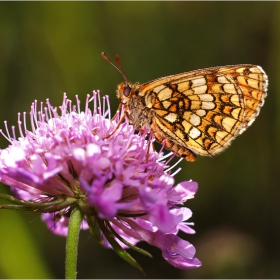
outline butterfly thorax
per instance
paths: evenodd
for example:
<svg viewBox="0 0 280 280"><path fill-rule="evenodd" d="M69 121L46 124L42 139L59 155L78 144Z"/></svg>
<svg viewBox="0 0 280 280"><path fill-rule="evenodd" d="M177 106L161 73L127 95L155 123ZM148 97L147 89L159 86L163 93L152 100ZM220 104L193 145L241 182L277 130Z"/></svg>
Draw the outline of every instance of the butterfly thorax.
<svg viewBox="0 0 280 280"><path fill-rule="evenodd" d="M138 129L146 129L150 130L151 128L153 113L151 109L147 105L146 98L147 100L148 96L142 96L139 90L141 85L139 84L122 83L118 85L117 92L117 96L121 101L124 107L124 109L129 119L131 124L135 126Z"/></svg>

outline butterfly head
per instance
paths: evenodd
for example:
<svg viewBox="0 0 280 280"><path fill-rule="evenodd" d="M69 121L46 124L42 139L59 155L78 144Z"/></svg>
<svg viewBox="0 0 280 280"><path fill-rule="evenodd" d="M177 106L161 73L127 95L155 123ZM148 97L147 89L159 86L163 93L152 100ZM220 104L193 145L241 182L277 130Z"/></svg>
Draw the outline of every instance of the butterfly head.
<svg viewBox="0 0 280 280"><path fill-rule="evenodd" d="M129 105L130 104L132 99L135 99L132 97L136 97L137 98L140 86L139 83L132 84L125 81L126 82L123 82L118 85L116 93L117 93L117 98L119 98L121 103Z"/></svg>
<svg viewBox="0 0 280 280"><path fill-rule="evenodd" d="M132 87L127 82L123 82L119 84L117 88L117 96L121 101L121 103L126 104L127 104L130 98L131 91Z"/></svg>

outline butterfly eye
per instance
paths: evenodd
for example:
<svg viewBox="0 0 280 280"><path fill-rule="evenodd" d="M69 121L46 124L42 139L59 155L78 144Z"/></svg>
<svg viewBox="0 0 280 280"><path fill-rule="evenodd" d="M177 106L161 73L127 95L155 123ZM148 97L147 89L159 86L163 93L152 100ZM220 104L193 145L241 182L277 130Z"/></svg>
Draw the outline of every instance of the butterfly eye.
<svg viewBox="0 0 280 280"><path fill-rule="evenodd" d="M123 95L127 97L130 95L131 87L127 85L127 86L124 87Z"/></svg>

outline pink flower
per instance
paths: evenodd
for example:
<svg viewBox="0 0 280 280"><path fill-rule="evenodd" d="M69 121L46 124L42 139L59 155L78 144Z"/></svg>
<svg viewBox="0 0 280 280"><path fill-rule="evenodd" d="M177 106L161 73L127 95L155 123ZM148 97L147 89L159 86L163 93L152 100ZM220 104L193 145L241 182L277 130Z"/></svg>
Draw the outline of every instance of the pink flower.
<svg viewBox="0 0 280 280"><path fill-rule="evenodd" d="M145 132L136 134L133 126L126 119L121 125L119 111L115 119L111 120L108 96L102 99L102 107L99 92L94 92L93 97L87 96L85 110L81 111L79 98L75 107L65 94L59 114L57 108L53 108L48 99L45 108L42 103L37 112L37 100L31 105L31 129L27 130L25 114L23 118L23 128L20 115L18 122L20 137L16 137L14 128L11 137L6 124L6 135L1 131L2 135L7 138L10 144L6 149L0 151L0 181L10 186L16 196L26 203L25 210L35 209L42 213L42 219L55 234L67 235L69 216L72 208L77 205L82 209L85 218L80 229L87 229L94 224L98 224L100 228L113 233L115 239L123 248L127 248L127 244L135 245L138 241L145 241L161 249L163 257L173 266L183 269L195 268L201 265L200 261L194 257L195 249L191 244L177 236L179 230L188 233L195 233L189 226L194 224L186 222L192 215L191 211L183 205L187 200L193 198L198 188L197 183L192 181L186 181L174 186L174 178L167 170L169 161L165 159L162 152L154 151L152 145L154 139ZM103 234L104 246L112 247ZM122 238L130 243L124 244ZM88 108L92 102L93 108Z"/></svg>

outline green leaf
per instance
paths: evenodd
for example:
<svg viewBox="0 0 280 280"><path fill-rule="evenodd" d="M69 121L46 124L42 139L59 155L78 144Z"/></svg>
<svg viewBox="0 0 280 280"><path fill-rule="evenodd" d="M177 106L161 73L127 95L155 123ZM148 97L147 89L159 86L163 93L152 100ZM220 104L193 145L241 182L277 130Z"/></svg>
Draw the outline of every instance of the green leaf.
<svg viewBox="0 0 280 280"><path fill-rule="evenodd" d="M0 204L0 209L12 210L16 210L28 212L32 212L32 209L28 206L23 205L7 204L2 204L1 206Z"/></svg>
<svg viewBox="0 0 280 280"><path fill-rule="evenodd" d="M32 207L36 206L38 208L46 207L51 206L64 202L67 199L64 197L59 197L54 200L46 202L40 201L41 202L28 201L22 200L15 197L14 196L2 193L0 193L0 198L6 200L13 202L19 205L32 206Z"/></svg>
<svg viewBox="0 0 280 280"><path fill-rule="evenodd" d="M116 232L108 221L106 221L106 224L116 237L122 242L130 248L138 252L139 253L140 253L151 258L153 258L153 256L148 252L138 247L133 245L123 238Z"/></svg>
<svg viewBox="0 0 280 280"><path fill-rule="evenodd" d="M59 211L66 208L67 207L75 204L77 200L76 198L72 197L66 197L64 196L53 199L54 200L44 202L43 200L41 201L28 201L22 200L10 195L6 194L0 193L0 198L6 200L7 200L12 202L16 204L4 204L0 205L0 209L18 210L28 212L43 212L45 213L50 212L54 212Z"/></svg>
<svg viewBox="0 0 280 280"><path fill-rule="evenodd" d="M109 231L107 227L104 224L104 220L97 218L98 223L101 230L104 235L110 244L118 255L126 261L144 273L143 269L142 268L133 257L124 250L114 238L114 236L111 231Z"/></svg>
<svg viewBox="0 0 280 280"><path fill-rule="evenodd" d="M90 233L99 241L97 242L101 242L101 239L99 234L97 233L95 227L96 229L94 222L93 223L94 216L87 214L85 215L86 219L86 220L88 224Z"/></svg>

